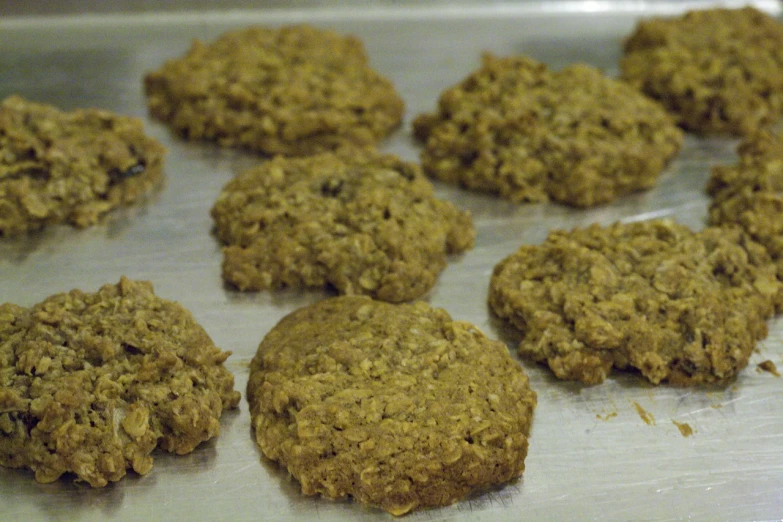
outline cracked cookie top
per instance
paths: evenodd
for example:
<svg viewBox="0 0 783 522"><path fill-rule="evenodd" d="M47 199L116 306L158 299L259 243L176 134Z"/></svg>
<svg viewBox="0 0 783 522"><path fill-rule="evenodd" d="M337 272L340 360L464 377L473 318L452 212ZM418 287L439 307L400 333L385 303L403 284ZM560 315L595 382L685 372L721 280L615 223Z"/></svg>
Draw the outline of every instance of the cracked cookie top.
<svg viewBox="0 0 783 522"><path fill-rule="evenodd" d="M405 301L421 296L430 289L446 264L447 254L462 252L473 246L475 233L469 213L457 210L451 203L435 198L431 184L423 175L417 165L370 150L350 150L343 153L328 153L306 158L276 158L242 173L226 185L212 209L216 235L224 244L223 279L242 290L256 290L285 287L332 287L343 294L364 294L388 301Z"/></svg>
<svg viewBox="0 0 783 522"><path fill-rule="evenodd" d="M65 112L51 106L28 101L18 96L11 96L0 103L0 236L14 235L41 228L47 224L66 222L81 228L95 224L101 215L116 207L132 203L161 183L162 166L165 149L159 142L145 135L140 120L97 109L83 109Z"/></svg>
<svg viewBox="0 0 783 522"><path fill-rule="evenodd" d="M146 74L144 82L148 106L152 115L166 122L186 138L211 140L225 146L249 148L269 154L303 156L336 149L345 145L372 145L391 132L401 122L404 104L391 82L370 67L362 43L356 38L304 25L273 28L254 27L228 32L209 44L196 41L183 57L168 61L159 70Z"/></svg>
<svg viewBox="0 0 783 522"><path fill-rule="evenodd" d="M651 187L670 158L680 149L682 134L663 107L622 82L608 78L592 66L577 64L552 72L543 64L524 56L499 58L486 54L479 69L441 95L436 113L419 115L413 123L416 137L424 143L421 161L424 171L433 177L472 189L493 192L512 201L538 202L551 200L578 207L588 207L612 201L621 195Z"/></svg>
<svg viewBox="0 0 783 522"><path fill-rule="evenodd" d="M523 247L496 265L490 283L489 302L496 315L507 319L523 333L518 351L525 357L548 364L557 377L592 384L601 383L613 368L637 370L654 385L666 381L676 384L726 383L745 367L756 342L767 335L766 319L783 307L783 289L767 251L738 228L709 228L699 233L664 219L644 222L552 232L542 245Z"/></svg>
<svg viewBox="0 0 783 522"><path fill-rule="evenodd" d="M157 447L178 454L188 454L200 443L218 435L221 412L238 406L240 394L233 390L234 378L223 365L230 353L219 350L189 312L176 303L155 296L151 284L122 278L117 285L106 285L93 294L77 290L52 296L29 309L7 303L0 306L0 466L31 468L38 482L52 482L67 472L97 488L122 479L128 468L145 475L153 467L152 451Z"/></svg>
<svg viewBox="0 0 783 522"><path fill-rule="evenodd" d="M766 247L770 255L777 264L779 277L783 277L783 136L769 131L760 131L748 137L741 143L738 150L739 160L735 165L720 165L713 168L707 191L713 198L709 211L709 223L718 226L739 225L756 241Z"/></svg>
<svg viewBox="0 0 783 522"><path fill-rule="evenodd" d="M247 392L256 440L267 457L280 463L299 481L305 494L337 498L347 496L397 515L419 508L447 505L476 490L516 478L522 474L536 396L519 364L510 357L506 344L488 339L471 324L452 320L446 312L423 303L395 305L360 296L344 296L325 300L288 315L264 338L252 363Z"/></svg>
<svg viewBox="0 0 783 522"><path fill-rule="evenodd" d="M621 77L631 85L661 102L675 117L683 128L696 132L713 133L746 134L777 121L783 112L783 23L751 6L740 9L717 8L691 11L677 17L642 20L624 43L624 55L621 61Z"/></svg>

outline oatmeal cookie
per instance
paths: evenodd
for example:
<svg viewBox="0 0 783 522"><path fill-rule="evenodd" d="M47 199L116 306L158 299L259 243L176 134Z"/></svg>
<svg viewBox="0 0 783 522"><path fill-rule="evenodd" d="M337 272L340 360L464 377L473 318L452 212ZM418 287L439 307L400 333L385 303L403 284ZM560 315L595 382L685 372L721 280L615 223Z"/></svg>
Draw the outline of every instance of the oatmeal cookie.
<svg viewBox="0 0 783 522"><path fill-rule="evenodd" d="M732 166L724 165L714 167L707 188L708 193L713 197L709 213L710 224L719 226L736 224L743 228L753 239L766 247L770 255L777 264L779 277L783 278L783 136L767 131L759 131L742 142L738 150L740 158L737 164Z"/></svg>
<svg viewBox="0 0 783 522"><path fill-rule="evenodd" d="M420 158L425 172L433 177L472 189L495 192L512 201L538 202L552 200L578 207L588 207L608 202L624 194L649 188L654 185L660 172L682 144L682 133L662 107L622 82L610 79L588 65L576 64L554 73L544 65L526 57L497 58L487 54L480 69L441 95L437 113L419 115L414 122L414 135L425 144Z"/></svg>
<svg viewBox="0 0 783 522"><path fill-rule="evenodd" d="M253 27L226 33L210 44L195 41L186 56L166 62L160 70L146 74L144 82L150 112L189 139L212 140L224 146L251 148L265 153L298 156L333 150L346 144L361 145L374 144L398 126L402 119L404 104L391 82L370 68L363 45L357 38L303 25L272 29Z"/></svg>
<svg viewBox="0 0 783 522"><path fill-rule="evenodd" d="M256 440L266 456L284 466L300 483L304 494L338 498L349 495L361 503L377 506L397 516L414 509L451 504L474 490L515 479L522 474L536 398L521 367L510 356L504 343L490 340L471 324L451 320L447 313L421 302L397 305L372 300L365 296L344 296L325 300L287 315L263 340L252 362L247 392Z"/></svg>
<svg viewBox="0 0 783 522"><path fill-rule="evenodd" d="M716 8L689 12L674 18L655 18L641 21L624 44L624 55L621 61L621 77L631 85L663 103L684 129L706 133L744 134L777 121L783 112L783 25L772 17L752 7L739 9Z"/></svg>
<svg viewBox="0 0 783 522"><path fill-rule="evenodd" d="M461 252L473 246L475 234L469 213L458 211L451 203L435 199L432 186L417 166L390 155L381 155L371 150L354 150L341 153L327 153L305 158L276 158L241 174L225 186L212 210L217 237L224 243L223 279L241 290L257 290L285 287L332 287L343 294L366 294L387 301L403 301L419 297L429 290L445 266L447 254Z"/></svg>
<svg viewBox="0 0 783 522"><path fill-rule="evenodd" d="M144 134L140 120L97 109L88 109L63 112L52 106L31 102L12 95L0 104L0 237L19 234L53 223L67 222L81 228L95 224L100 216L112 209L135 201L161 182L165 149L160 143Z"/></svg>
<svg viewBox="0 0 783 522"><path fill-rule="evenodd" d="M31 468L38 482L51 483L67 472L97 488L121 479L129 468L140 474L149 473L153 464L152 451L157 447L180 455L191 452L198 444L218 435L221 411L238 406L240 395L233 390L234 378L222 364L231 353L219 351L189 312L176 303L156 297L150 284L122 278L118 284L105 286L95 293L72 292L54 295L29 309L7 303L0 306L0 465L15 468Z"/></svg>
<svg viewBox="0 0 783 522"><path fill-rule="evenodd" d="M603 382L613 366L620 369L635 368L654 385L666 380L674 384L726 383L745 367L756 342L767 335L766 319L783 306L783 289L767 251L738 228L709 228L699 233L664 219L644 222L552 232L540 246L525 246L496 265L490 283L489 302L492 309L523 332L518 352L529 359L547 363L557 377L592 384Z"/></svg>

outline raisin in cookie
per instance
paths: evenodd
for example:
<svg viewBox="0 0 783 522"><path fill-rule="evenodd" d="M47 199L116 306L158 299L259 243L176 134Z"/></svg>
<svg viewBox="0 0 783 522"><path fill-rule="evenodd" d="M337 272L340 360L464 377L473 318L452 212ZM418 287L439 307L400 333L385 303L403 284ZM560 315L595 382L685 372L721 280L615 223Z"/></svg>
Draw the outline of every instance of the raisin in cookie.
<svg viewBox="0 0 783 522"><path fill-rule="evenodd" d="M743 134L777 121L783 112L783 25L775 19L751 6L740 9L716 8L689 12L675 18L657 18L641 21L631 36L626 39L621 64L622 78L638 89L663 103L683 128L697 132Z"/></svg>
<svg viewBox="0 0 783 522"><path fill-rule="evenodd" d="M420 159L425 172L438 179L459 184L467 188L494 192L509 200L536 202L552 200L578 207L588 207L611 201L621 195L651 187L670 158L679 150L683 135L662 107L623 83L609 78L590 66L577 64L556 72L527 57L497 58L486 54L480 69L441 95L437 113L420 115L414 122L415 134L425 145Z"/></svg>
<svg viewBox="0 0 783 522"><path fill-rule="evenodd" d="M707 190L713 198L710 208L709 219L711 224L720 226L735 224L740 226L756 241L765 246L778 267L779 275L783 278L783 136L766 131L759 131L745 140L739 147L739 162L734 166L714 166Z"/></svg>
<svg viewBox="0 0 783 522"><path fill-rule="evenodd" d="M421 302L398 305L379 302L363 296L345 296L325 300L288 315L264 338L252 363L247 392L256 440L266 456L284 466L300 483L304 494L338 498L349 495L358 501L400 515L417 508L449 505L472 491L518 478L523 471L536 395L529 387L527 376L502 342L489 340L471 324L451 320L447 313Z"/></svg>
<svg viewBox="0 0 783 522"><path fill-rule="evenodd" d="M27 101L18 96L11 96L0 103L0 236L20 234L53 223L67 222L81 228L95 224L99 217L115 207L131 203L160 183L165 149L160 143L144 134L140 120L97 109L88 109L63 112L54 107Z"/></svg>
<svg viewBox="0 0 783 522"><path fill-rule="evenodd" d="M404 105L391 82L370 68L362 43L357 38L303 25L272 29L253 27L226 33L210 44L195 42L185 56L165 63L160 70L147 74L144 81L150 112L189 139L213 140L224 146L244 147L270 154L307 155L335 149L345 144L364 145L374 144L398 126L402 117Z"/></svg>
<svg viewBox="0 0 783 522"><path fill-rule="evenodd" d="M224 243L223 279L243 291L285 287L332 287L343 294L366 294L387 301L404 301L420 296L430 289L445 266L447 254L461 252L473 246L475 233L469 213L459 211L450 203L434 198L432 186L415 164L404 162L393 155L382 155L370 150L351 150L340 154L326 153L306 158L276 158L241 174L225 186L212 210L217 237Z"/></svg>
<svg viewBox="0 0 783 522"><path fill-rule="evenodd" d="M645 222L552 232L541 246L524 246L496 266L490 282L489 302L493 310L524 333L518 349L524 357L547 363L557 377L592 384L603 382L613 366L620 369L635 368L652 384L668 381L675 384L725 383L746 365L756 342L767 335L766 319L783 306L783 287L776 277L775 268L765 249L736 227L731 229L709 228L698 233L666 220Z"/></svg>
<svg viewBox="0 0 783 522"><path fill-rule="evenodd" d="M67 472L97 488L121 479L129 468L142 475L150 471L153 464L152 451L157 447L178 454L190 453L198 444L219 434L219 418L223 410L237 407L240 397L233 389L234 378L222 364L231 353L219 351L189 312L176 303L156 297L150 284L122 278L118 284L105 286L95 293L72 292L54 295L29 309L7 303L0 306L0 465L16 468L27 467L34 471L37 482L52 482Z"/></svg>

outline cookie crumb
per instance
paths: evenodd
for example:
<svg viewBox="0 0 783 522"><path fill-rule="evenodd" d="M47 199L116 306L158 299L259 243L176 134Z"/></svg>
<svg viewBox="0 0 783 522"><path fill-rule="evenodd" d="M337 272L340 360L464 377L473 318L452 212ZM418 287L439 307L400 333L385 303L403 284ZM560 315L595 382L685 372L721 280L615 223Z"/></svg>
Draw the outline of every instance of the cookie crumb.
<svg viewBox="0 0 783 522"><path fill-rule="evenodd" d="M655 419L653 415L649 412L644 409L639 403L635 401L631 401L631 403L634 407L639 416L643 421L646 424L651 426L655 424Z"/></svg>
<svg viewBox="0 0 783 522"><path fill-rule="evenodd" d="M757 365L758 370L765 372L770 373L776 377L781 377L780 373L778 372L775 364L770 360L765 360Z"/></svg>
<svg viewBox="0 0 783 522"><path fill-rule="evenodd" d="M687 423L682 423L672 420L672 422L678 429L683 437L689 437L695 433L691 426Z"/></svg>

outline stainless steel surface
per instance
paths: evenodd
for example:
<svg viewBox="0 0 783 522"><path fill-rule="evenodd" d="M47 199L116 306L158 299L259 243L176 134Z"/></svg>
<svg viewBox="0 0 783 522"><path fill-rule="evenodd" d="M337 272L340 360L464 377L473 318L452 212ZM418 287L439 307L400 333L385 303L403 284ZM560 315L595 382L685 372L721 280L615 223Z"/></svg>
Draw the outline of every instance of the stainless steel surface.
<svg viewBox="0 0 783 522"><path fill-rule="evenodd" d="M382 148L415 161L419 150L409 134L412 116L433 109L438 93L477 67L481 51L529 54L556 67L582 60L616 74L621 41L641 15L676 10L679 5L630 2L627 9L608 11L603 2L583 2L561 9L488 3L469 9L419 9L406 7L258 11L0 20L0 97L15 93L67 109L91 105L145 118L148 131L169 146L166 188L141 206L117 212L104 224L82 231L63 226L0 243L0 300L31 306L48 295L73 288L93 290L124 275L153 281L159 295L187 306L221 348L234 351L227 364L236 376L237 388L244 392L249 363L260 340L284 314L326 295L316 291L243 294L224 288L220 279L221 251L210 233L209 210L221 187L238 171L261 160L257 155L180 141L146 114L140 78L166 59L183 54L192 38L211 39L226 29L251 24L311 23L357 34L365 41L374 66L393 79L408 104L406 123ZM649 386L636 376L615 374L601 386L586 387L554 380L545 368L523 363L539 396L525 475L520 481L445 508L411 514L405 520L765 520L783 518L783 380L755 369L766 358L783 367L783 321L770 323L770 334L733 385L723 388L681 389ZM0 469L0 520L200 520L265 521L390 519L389 515L345 501L337 502L301 496L297 483L264 459L254 445L244 398L239 411L225 414L221 436L182 458L156 451L153 471L144 478L131 474L117 484L98 490L65 479L49 485L36 484L28 471ZM704 227L707 200L703 192L710 164L734 161L735 140L687 138L681 154L667 169L656 188L592 210L577 211L556 205L517 205L439 184L437 193L472 211L478 232L476 248L451 262L427 300L513 345L517 336L490 317L485 303L492 266L523 243L539 243L552 228L668 216L695 228ZM695 433L686 439L672 421L690 424ZM653 415L655 423L645 424L636 406Z"/></svg>
<svg viewBox="0 0 783 522"><path fill-rule="evenodd" d="M289 10L294 9L346 9L354 12L357 8L364 10L390 6L395 9L427 6L436 8L441 11L455 8L461 10L477 7L483 9L490 5L494 9L506 10L523 8L534 11L607 11L620 9L625 10L679 10L719 4L727 7L751 4L767 10L778 9L778 0L687 0L509 0L164 0L83 0L0 0L0 16L54 15L96 13L114 13L171 12L178 13L209 10L218 11L261 8L266 10L275 9Z"/></svg>

